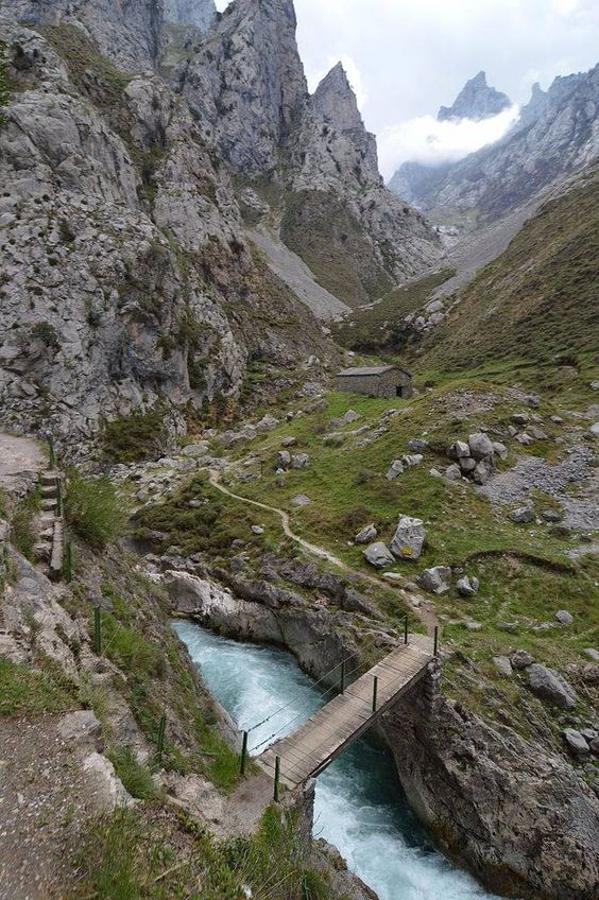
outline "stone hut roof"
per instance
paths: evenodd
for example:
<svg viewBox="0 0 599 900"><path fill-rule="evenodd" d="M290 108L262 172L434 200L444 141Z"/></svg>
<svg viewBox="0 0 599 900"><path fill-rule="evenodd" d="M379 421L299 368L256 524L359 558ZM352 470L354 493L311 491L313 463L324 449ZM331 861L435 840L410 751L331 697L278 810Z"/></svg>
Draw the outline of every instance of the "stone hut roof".
<svg viewBox="0 0 599 900"><path fill-rule="evenodd" d="M350 377L355 376L379 376L394 370L399 370L404 372L409 375L411 374L405 369L399 366L393 365L384 365L382 366L360 367L355 367L344 369L337 373L338 376Z"/></svg>

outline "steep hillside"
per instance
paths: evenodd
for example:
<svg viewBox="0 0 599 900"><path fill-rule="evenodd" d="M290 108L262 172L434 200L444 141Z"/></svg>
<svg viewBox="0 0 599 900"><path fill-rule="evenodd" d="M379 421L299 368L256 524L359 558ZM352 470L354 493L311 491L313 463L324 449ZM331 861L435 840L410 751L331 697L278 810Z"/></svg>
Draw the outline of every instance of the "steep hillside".
<svg viewBox="0 0 599 900"><path fill-rule="evenodd" d="M446 221L449 215L458 223L464 224L464 213L475 214L481 221L492 220L520 205L555 180L588 163L599 154L599 65L588 72L556 78L546 93L536 84L530 102L522 110L518 121L503 139L452 165L430 167L409 163L400 169L392 182L392 187L420 209L432 211Z"/></svg>
<svg viewBox="0 0 599 900"><path fill-rule="evenodd" d="M599 167L594 167L573 183L569 190L544 204L536 215L527 222L504 253L486 268L457 296L455 305L442 325L430 331L425 341L425 352L419 366L468 367L486 361L511 358L546 360L557 354L564 356L597 349L599 329L599 306L597 299L599 288Z"/></svg>
<svg viewBox="0 0 599 900"><path fill-rule="evenodd" d="M94 432L105 419L164 402L181 415L187 408L200 412L214 400L237 403L249 364L263 358L272 368L271 385L277 384L277 370L293 368L316 352L323 360L335 353L312 314L257 257L246 238L229 175L195 126L185 102L158 77L124 71L100 54L95 44L73 25L62 23L32 31L0 18L0 38L4 43L10 92L0 133L0 173L6 188L1 199L0 242L4 259L0 295L0 392L4 422L35 429L52 428L57 434Z"/></svg>

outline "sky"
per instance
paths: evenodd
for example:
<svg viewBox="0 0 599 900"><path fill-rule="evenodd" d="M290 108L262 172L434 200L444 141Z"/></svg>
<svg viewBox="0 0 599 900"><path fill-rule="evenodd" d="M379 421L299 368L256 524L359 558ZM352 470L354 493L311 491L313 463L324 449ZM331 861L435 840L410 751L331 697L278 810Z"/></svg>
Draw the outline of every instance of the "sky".
<svg viewBox="0 0 599 900"><path fill-rule="evenodd" d="M528 101L533 82L538 81L546 89L556 75L588 70L599 61L599 0L295 0L298 23L298 42L311 91L336 61L342 60L354 88L366 126L377 135L382 173L388 178L402 161L409 159L430 163L454 160L502 136L517 115L518 107ZM435 118L440 105L450 105L467 80L482 70L486 70L488 82L511 97L514 107L496 119L480 123L437 123ZM228 5L227 0L216 0L220 10Z"/></svg>

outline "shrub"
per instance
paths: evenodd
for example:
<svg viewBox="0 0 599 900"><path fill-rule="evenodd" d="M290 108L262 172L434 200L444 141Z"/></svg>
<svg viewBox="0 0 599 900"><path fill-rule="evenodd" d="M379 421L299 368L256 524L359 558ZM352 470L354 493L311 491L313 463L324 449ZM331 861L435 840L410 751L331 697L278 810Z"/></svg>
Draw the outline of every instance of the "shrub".
<svg viewBox="0 0 599 900"><path fill-rule="evenodd" d="M108 478L88 479L77 473L73 473L69 478L66 502L65 504L67 521L80 538L93 547L100 549L117 540L124 531L127 515L123 502Z"/></svg>
<svg viewBox="0 0 599 900"><path fill-rule="evenodd" d="M116 419L106 425L103 437L104 453L112 462L126 464L140 461L159 451L165 438L165 431L162 410L154 409L146 413L139 412L129 416Z"/></svg>

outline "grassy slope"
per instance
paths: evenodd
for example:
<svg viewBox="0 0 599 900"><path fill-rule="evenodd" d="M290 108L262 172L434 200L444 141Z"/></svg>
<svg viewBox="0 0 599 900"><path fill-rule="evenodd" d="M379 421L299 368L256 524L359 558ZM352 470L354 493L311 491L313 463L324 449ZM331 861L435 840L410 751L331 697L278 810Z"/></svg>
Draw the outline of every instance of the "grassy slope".
<svg viewBox="0 0 599 900"><path fill-rule="evenodd" d="M381 300L370 307L356 310L351 317L344 319L334 327L335 338L344 346L355 351L366 353L397 352L403 343L402 330L404 316L421 308L433 290L453 275L453 270L447 269L434 274L395 288L384 296Z"/></svg>
<svg viewBox="0 0 599 900"><path fill-rule="evenodd" d="M264 477L247 485L234 482L235 492L290 510L296 532L320 544L364 572L371 571L362 558L361 549L350 543L358 528L374 520L383 540L391 539L399 514L417 515L427 522L429 543L419 563L398 562L393 569L412 579L426 566L444 564L463 565L468 573L479 577L483 586L476 600L462 600L455 590L436 600L447 638L454 640L495 684L511 705L514 691L520 696L517 680L507 683L496 674L491 657L519 647L529 648L539 660L563 670L566 663L582 664L584 647L596 645L599 638L599 561L591 556L577 568L570 566L564 551L578 542L575 537L556 537L547 524L519 526L509 520L509 508L495 508L471 486L449 483L431 476L428 469L449 464L444 451L451 441L484 426L502 431L522 405L506 394L516 378L513 370L506 367L492 375L481 373L477 379L445 378L415 401L378 401L350 395L330 394L327 410L298 418L252 444L252 453L262 460ZM351 408L361 413L361 420L342 429L348 432L364 424L377 425L383 412L394 406L402 413L389 421L389 431L367 447L359 448L349 434L341 446L327 446L324 436L331 429L330 420ZM547 423L550 413L566 415L568 427L577 421L565 411L584 407L594 397L586 381L598 373L590 367L576 386L568 382L541 408L550 438L559 435L559 428ZM311 454L311 468L288 473L282 486L276 480L273 464L283 436L296 436L298 448ZM408 439L424 436L432 443L422 466L411 469L392 484L383 475L392 460L406 452ZM466 422L452 411L457 394L497 398L493 411L471 414ZM535 631L531 627L537 621L551 621L557 609L568 608L576 618L572 628ZM551 441L541 441L527 450L512 442L510 457L501 467L513 465L516 454L531 453L553 458L558 447ZM392 624L398 625L403 606L388 601L384 590L379 599ZM544 377L538 369L519 372L521 387L529 389ZM314 503L299 512L289 502L300 492L308 495ZM468 683L456 683L455 692L464 700L477 704ZM480 632L468 632L464 623L471 618L483 624ZM554 505L551 498L538 495L537 510ZM500 622L516 622L516 635L498 628ZM483 551L503 551L497 559L476 556ZM521 727L527 730L528 707L521 707ZM279 532L277 523L266 530L269 540ZM529 704L542 706L525 692ZM583 705L590 701L583 689ZM564 571L552 567L557 561Z"/></svg>
<svg viewBox="0 0 599 900"><path fill-rule="evenodd" d="M504 253L481 272L461 294L459 303L445 325L435 330L424 355L423 365L450 367L478 365L486 361L512 358L541 360L556 355L597 349L599 328L599 253L599 167L594 167L565 195L546 203L518 234Z"/></svg>

